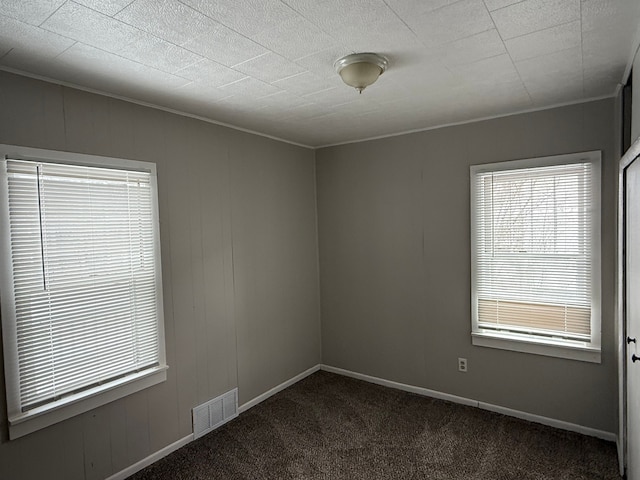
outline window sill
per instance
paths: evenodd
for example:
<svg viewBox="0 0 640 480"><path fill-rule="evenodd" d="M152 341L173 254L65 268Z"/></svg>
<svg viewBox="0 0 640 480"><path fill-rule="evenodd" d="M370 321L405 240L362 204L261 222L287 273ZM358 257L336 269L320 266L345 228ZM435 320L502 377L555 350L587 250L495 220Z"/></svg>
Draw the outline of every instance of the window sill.
<svg viewBox="0 0 640 480"><path fill-rule="evenodd" d="M15 439L88 411L152 386L165 381L167 368L165 364L154 369L85 391L79 394L69 396L54 403L9 418L9 434L10 440Z"/></svg>
<svg viewBox="0 0 640 480"><path fill-rule="evenodd" d="M585 342L574 341L555 339L546 339L534 338L530 336L503 332L491 332L484 331L480 332L472 332L472 345L520 352L568 359L596 363L601 363L601 353L600 349L592 346Z"/></svg>

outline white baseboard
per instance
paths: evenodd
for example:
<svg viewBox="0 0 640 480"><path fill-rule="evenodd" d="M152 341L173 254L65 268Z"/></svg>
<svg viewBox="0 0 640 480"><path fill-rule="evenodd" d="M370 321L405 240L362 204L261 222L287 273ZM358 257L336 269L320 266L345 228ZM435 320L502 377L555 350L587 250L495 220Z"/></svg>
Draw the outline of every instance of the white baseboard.
<svg viewBox="0 0 640 480"><path fill-rule="evenodd" d="M547 417L529 413L482 402L478 402L478 407L482 409L533 422L549 426L563 430L579 433L585 435L594 437L613 442L617 442L617 435L614 433L596 429L568 422Z"/></svg>
<svg viewBox="0 0 640 480"><path fill-rule="evenodd" d="M445 400L455 403L476 407L529 421L583 434L618 443L617 435L613 433L599 430L563 421L537 415L490 404L471 399L424 388L396 382L327 365L319 364L282 383L238 407L238 414L242 413L279 392L320 370L354 378L375 384L433 398ZM128 477L193 441L193 433L169 445L115 474L105 480L124 480Z"/></svg>
<svg viewBox="0 0 640 480"><path fill-rule="evenodd" d="M339 368L322 364L321 370L365 381L370 383L405 391L415 393L420 395L449 401L460 404L477 407L478 402L473 400L420 387L387 380Z"/></svg>
<svg viewBox="0 0 640 480"><path fill-rule="evenodd" d="M193 434L189 434L183 438L167 446L117 473L107 478L106 480L123 480L170 454L187 444L193 441Z"/></svg>
<svg viewBox="0 0 640 480"><path fill-rule="evenodd" d="M123 480L164 457L194 440L194 435L191 434L167 446L117 473L107 478L106 480ZM237 415L247 410L277 393L305 378L320 369L320 364L309 369L284 382L244 404L238 407Z"/></svg>
<svg viewBox="0 0 640 480"><path fill-rule="evenodd" d="M320 370L320 364L318 364L282 383L278 385L249 401L243 404L238 407L238 413L240 414L248 410L254 406L262 402L270 397L296 383L314 373Z"/></svg>
<svg viewBox="0 0 640 480"><path fill-rule="evenodd" d="M490 404L467 398L440 392L424 388L387 380L323 364L319 369L326 371L358 379L379 385L414 393L425 396L449 401L460 404L480 408L513 417L549 426L564 430L575 432L609 441L617 442L617 435L613 433L571 423L551 418Z"/></svg>

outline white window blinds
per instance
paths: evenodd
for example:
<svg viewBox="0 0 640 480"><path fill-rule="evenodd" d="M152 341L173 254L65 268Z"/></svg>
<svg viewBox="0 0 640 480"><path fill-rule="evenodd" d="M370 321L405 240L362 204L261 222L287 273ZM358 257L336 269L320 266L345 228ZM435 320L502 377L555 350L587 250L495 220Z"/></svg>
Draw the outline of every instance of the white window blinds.
<svg viewBox="0 0 640 480"><path fill-rule="evenodd" d="M474 324L476 330L503 331L536 336L590 342L592 337L592 306L594 299L594 238L597 234L594 221L597 207L594 192L594 164L590 160L578 163L503 169L496 163L492 168L472 170L472 221L474 288L473 302Z"/></svg>
<svg viewBox="0 0 640 480"><path fill-rule="evenodd" d="M26 412L73 394L153 369L161 362L159 340L157 289L159 272L156 263L157 247L154 232L154 201L148 172L7 159L6 168L9 219L15 340L20 410Z"/></svg>

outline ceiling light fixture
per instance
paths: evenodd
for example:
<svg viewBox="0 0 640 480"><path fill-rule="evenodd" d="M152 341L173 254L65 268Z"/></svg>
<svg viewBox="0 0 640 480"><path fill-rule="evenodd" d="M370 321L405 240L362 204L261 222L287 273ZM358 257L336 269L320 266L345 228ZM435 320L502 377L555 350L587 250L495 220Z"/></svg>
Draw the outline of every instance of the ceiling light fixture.
<svg viewBox="0 0 640 480"><path fill-rule="evenodd" d="M368 86L374 83L382 73L384 73L388 66L388 59L376 53L355 53L340 58L333 64L336 71L341 77L345 84L355 88L361 93Z"/></svg>

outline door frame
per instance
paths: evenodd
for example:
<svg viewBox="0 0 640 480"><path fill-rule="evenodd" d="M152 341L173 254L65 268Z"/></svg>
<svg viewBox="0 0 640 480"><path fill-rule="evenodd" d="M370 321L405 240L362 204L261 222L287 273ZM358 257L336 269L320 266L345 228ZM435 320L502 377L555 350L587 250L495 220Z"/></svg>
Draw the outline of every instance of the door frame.
<svg viewBox="0 0 640 480"><path fill-rule="evenodd" d="M625 281L626 265L626 231L625 227L626 211L626 201L625 176L626 170L635 160L640 161L640 138L633 143L619 161L618 188L618 227L617 250L617 276L616 287L617 291L616 320L616 348L618 368L618 425L617 446L620 474L624 475L626 468L626 463L628 451L628 443L626 426L627 412L626 396L627 392L626 383L626 364L627 348L626 339L627 335L626 320L626 285Z"/></svg>

